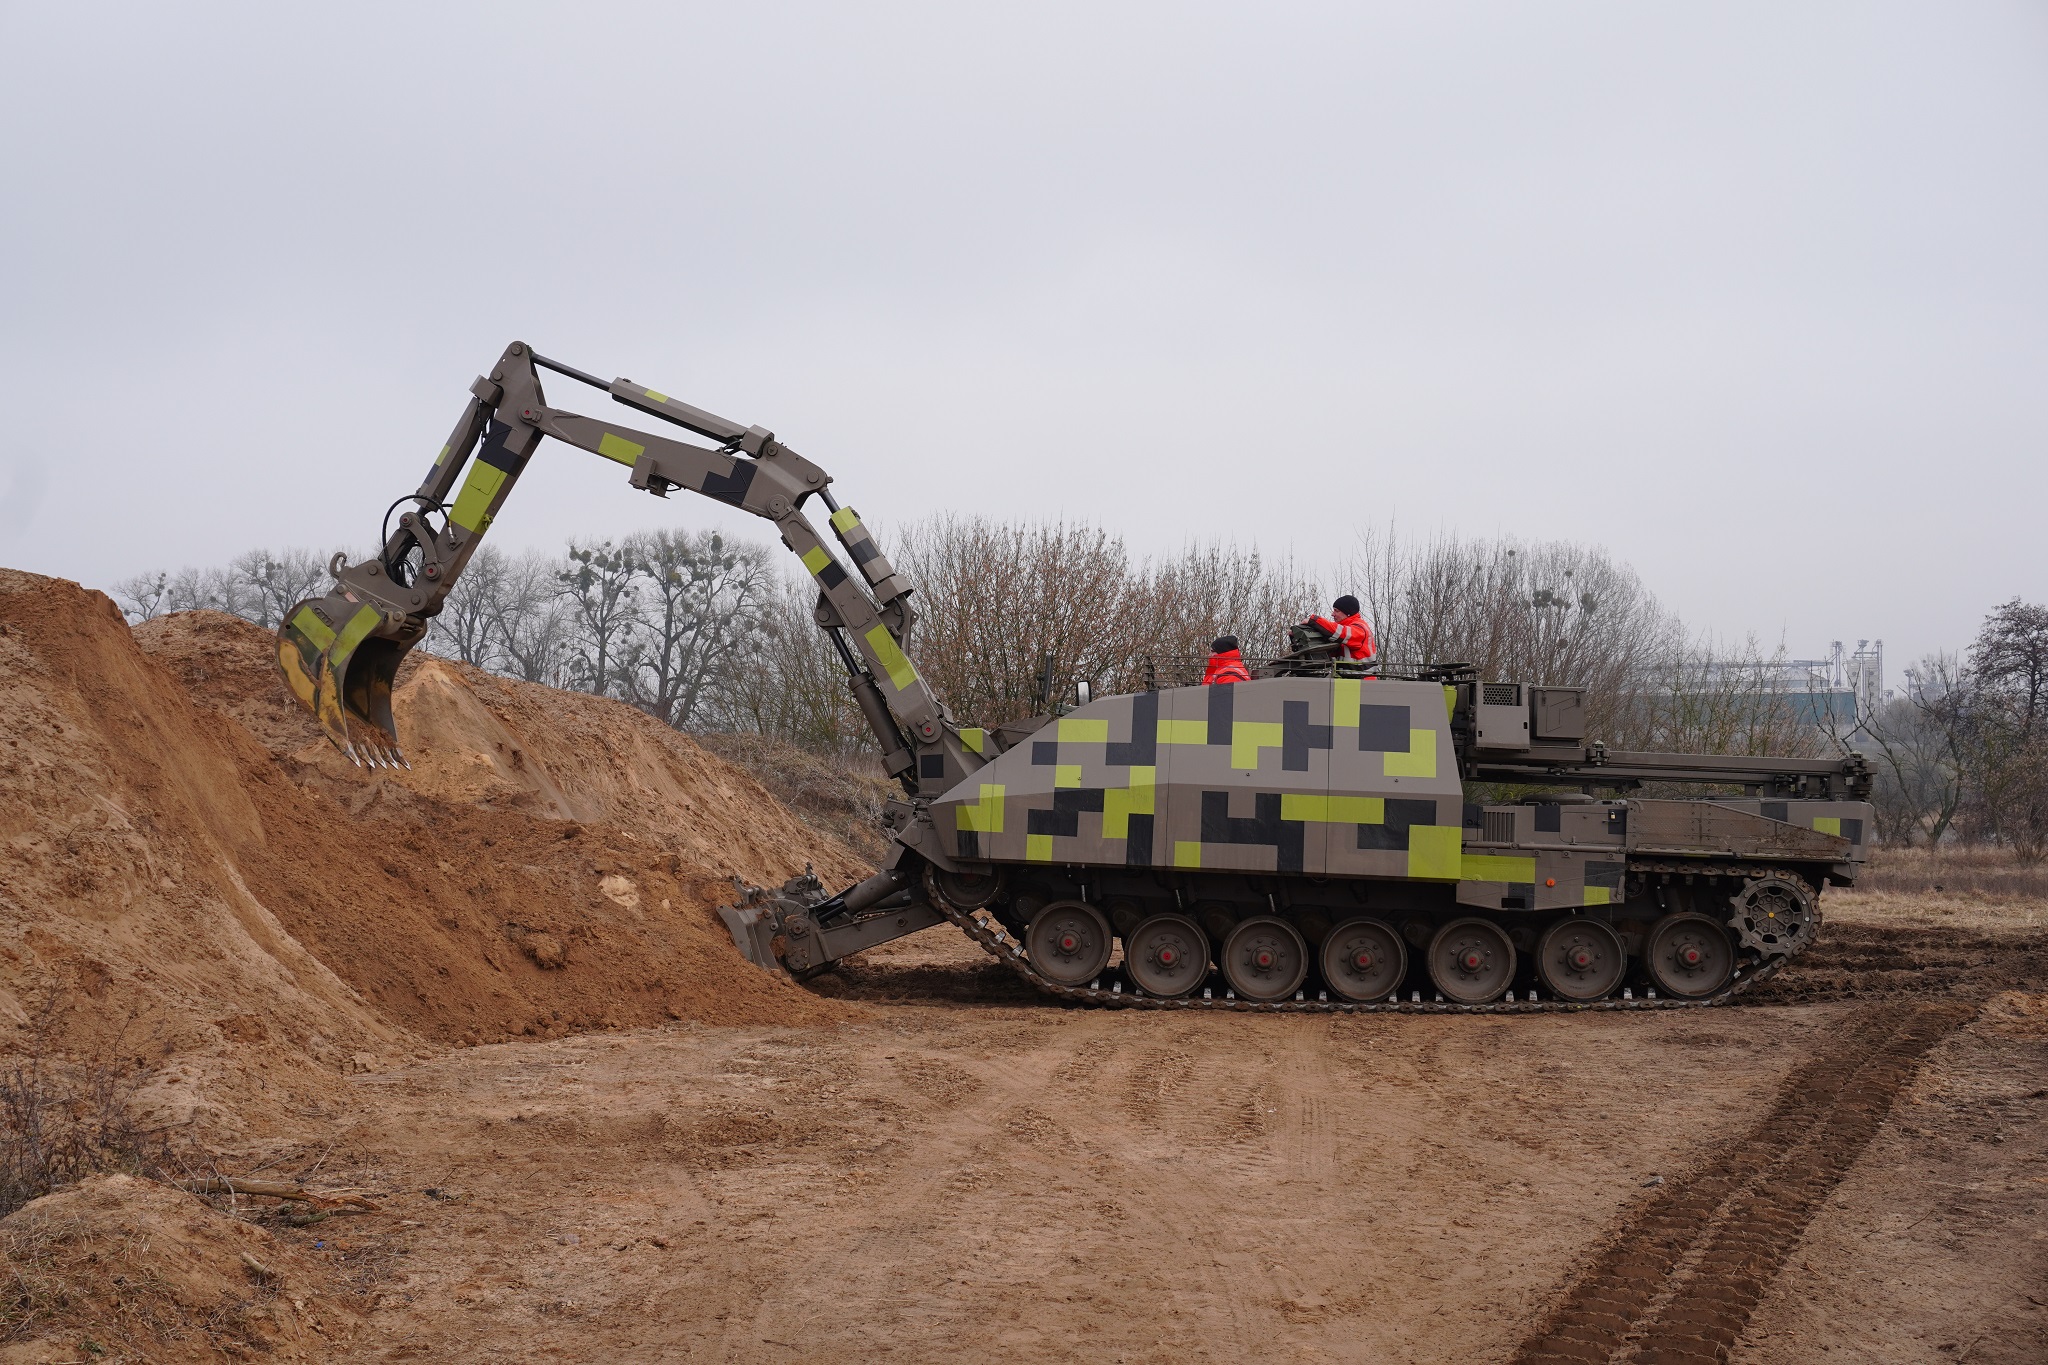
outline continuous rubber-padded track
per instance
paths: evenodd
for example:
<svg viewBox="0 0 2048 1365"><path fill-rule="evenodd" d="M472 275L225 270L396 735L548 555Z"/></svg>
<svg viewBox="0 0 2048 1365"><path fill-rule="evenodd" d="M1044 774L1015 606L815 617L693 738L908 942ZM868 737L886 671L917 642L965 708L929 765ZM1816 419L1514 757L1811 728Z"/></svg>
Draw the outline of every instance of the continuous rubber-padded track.
<svg viewBox="0 0 2048 1365"><path fill-rule="evenodd" d="M1182 997L1162 998L1122 990L1119 986L1066 986L1048 979L1033 968L1024 947L986 912L956 910L934 895L930 902L988 953L1043 993L1075 1003L1104 1007L1292 1013L1421 1013L1490 1014L1705 1008L1724 1003L1777 973L1790 958L1772 958L1751 969L1740 969L1727 987L1713 996L1696 999L1650 998L1611 998L1588 1002L1557 1000L1504 1000L1481 1004L1392 999L1378 1004L1307 998L1261 1003L1239 998Z"/></svg>
<svg viewBox="0 0 2048 1365"><path fill-rule="evenodd" d="M1512 1358L1516 1365L1724 1362L1777 1270L1876 1132L1897 1094L1930 1048L1977 1013L1974 1002L1941 1000L1912 1005L1874 1004L1847 1018L1826 1050L1789 1076L1772 1111L1701 1169L1657 1191L1616 1233Z"/></svg>

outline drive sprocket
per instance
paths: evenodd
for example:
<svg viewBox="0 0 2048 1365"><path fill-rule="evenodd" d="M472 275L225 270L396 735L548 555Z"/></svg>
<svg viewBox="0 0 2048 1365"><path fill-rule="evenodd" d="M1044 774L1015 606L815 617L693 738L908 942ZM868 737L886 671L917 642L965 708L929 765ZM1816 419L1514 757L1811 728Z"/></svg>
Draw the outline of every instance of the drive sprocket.
<svg viewBox="0 0 2048 1365"><path fill-rule="evenodd" d="M1789 872L1775 871L1747 880L1730 898L1731 913L1727 922L1742 948L1765 958L1786 958L1810 946L1822 922L1817 898L1803 880Z"/></svg>

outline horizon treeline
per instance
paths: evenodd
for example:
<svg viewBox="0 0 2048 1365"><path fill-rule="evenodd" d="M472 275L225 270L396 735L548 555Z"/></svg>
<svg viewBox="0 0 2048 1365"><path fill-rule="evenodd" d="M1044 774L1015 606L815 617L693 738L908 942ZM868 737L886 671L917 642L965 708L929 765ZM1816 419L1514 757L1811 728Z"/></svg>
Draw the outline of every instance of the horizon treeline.
<svg viewBox="0 0 2048 1365"><path fill-rule="evenodd" d="M1798 756L1865 750L1878 774L1879 835L1887 842L1993 841L2032 861L2048 850L2048 611L2015 601L1995 612L1967 656L1931 655L1852 733L1813 718L1783 685L1783 647L1767 652L1753 636L1732 648L1687 630L1628 567L1597 546L1368 531L1322 572L1222 541L1193 542L1176 554L1145 558L1099 525L939 515L884 533L886 551L916 591L908 652L956 718L993 726L1034 713L1047 686L1056 701L1086 680L1099 694L1191 681L1214 636L1236 634L1251 657L1281 653L1285 630L1348 591L1359 597L1387 664L1465 663L1489 678L1587 688L1589 731L1615 749ZM840 758L872 750L838 660L813 619L815 587L768 545L705 531L664 529L569 546L563 554L480 547L450 594L423 647L498 674L615 697L680 730L758 734ZM115 586L121 608L136 622L179 609L220 609L273 629L295 601L326 591L328 554L254 549L220 566L138 576Z"/></svg>

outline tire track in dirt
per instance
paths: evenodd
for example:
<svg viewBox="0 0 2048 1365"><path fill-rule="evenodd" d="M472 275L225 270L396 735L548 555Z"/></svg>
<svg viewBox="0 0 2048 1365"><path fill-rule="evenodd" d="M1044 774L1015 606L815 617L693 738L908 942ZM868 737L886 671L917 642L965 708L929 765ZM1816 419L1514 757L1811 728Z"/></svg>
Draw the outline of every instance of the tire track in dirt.
<svg viewBox="0 0 2048 1365"><path fill-rule="evenodd" d="M743 1311L734 1310L719 1341L726 1359L753 1359L759 1343L785 1339L794 1324L801 1340L805 1309L792 1309L788 1299L833 1292L840 1303L882 1308L869 1329L881 1333L903 1305L899 1271L906 1248L917 1248L925 1260L958 1254L971 1240L975 1196L1005 1168L988 1157L1016 1138L1018 1125L1063 1131L1031 1106L1045 1103L1060 1056L1045 1049L975 1064L965 1056L921 1055L905 1048L896 1069L921 1064L962 1084L952 1107L912 1118L904 1127L905 1150L895 1159L879 1161L867 1170L874 1183L864 1199L874 1216L846 1235L787 1249L777 1260L772 1278L785 1292L751 1294ZM864 1339L859 1350L872 1351L876 1341Z"/></svg>
<svg viewBox="0 0 2048 1365"><path fill-rule="evenodd" d="M1325 1021L1304 1020L1286 1032L1281 1072L1286 1084L1281 1092L1281 1107L1286 1110L1275 1140L1282 1163L1280 1179L1305 1182L1318 1188L1326 1187L1337 1178L1337 1124L1332 1098L1332 1070L1328 1062L1332 1032Z"/></svg>
<svg viewBox="0 0 2048 1365"><path fill-rule="evenodd" d="M1975 1002L1946 1001L1909 1006L1872 1006L1847 1019L1830 1045L1785 1080L1773 1110L1720 1155L1652 1197L1630 1217L1513 1356L1514 1365L1607 1365L1611 1362L1669 1365L1724 1361L1764 1291L1823 1203L1867 1146L1926 1051L1977 1013Z"/></svg>

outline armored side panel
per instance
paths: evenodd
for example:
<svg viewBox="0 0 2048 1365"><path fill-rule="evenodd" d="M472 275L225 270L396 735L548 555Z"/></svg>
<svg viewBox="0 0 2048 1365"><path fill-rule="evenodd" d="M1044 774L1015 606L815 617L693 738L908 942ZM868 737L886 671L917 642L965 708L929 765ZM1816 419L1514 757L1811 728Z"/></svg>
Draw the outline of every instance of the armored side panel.
<svg viewBox="0 0 2048 1365"><path fill-rule="evenodd" d="M1493 910L1549 910L1613 904L1622 900L1632 803L1618 802L1554 803L1485 807L1465 808L1466 844L1456 899L1464 906Z"/></svg>
<svg viewBox="0 0 2048 1365"><path fill-rule="evenodd" d="M1640 800L1633 802L1626 845L1633 853L1675 856L1753 858L1830 863L1849 862L1852 842L1840 832L1840 809L1867 810L1861 803L1798 802L1804 823L1795 825L1788 818L1793 803L1773 803L1785 814L1767 817L1752 801L1746 810L1732 803L1673 800ZM1862 821L1851 816L1859 836ZM1807 806L1828 808L1808 811Z"/></svg>
<svg viewBox="0 0 2048 1365"><path fill-rule="evenodd" d="M1460 874L1462 791L1449 731L1449 693L1438 684L1331 678L1279 678L1227 686L1180 688L1102 699L1051 722L941 797L933 818L953 838L956 858L1000 862L1458 881Z"/></svg>
<svg viewBox="0 0 2048 1365"><path fill-rule="evenodd" d="M1837 862L1860 863L1868 858L1867 838L1872 832L1873 807L1866 801L1739 799L1723 798L1715 803L1723 808L1753 813L1771 821L1787 823L1846 841L1846 851L1839 844L1831 846L1844 855Z"/></svg>

